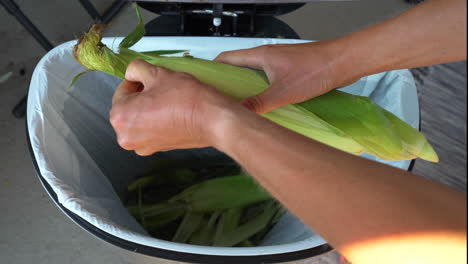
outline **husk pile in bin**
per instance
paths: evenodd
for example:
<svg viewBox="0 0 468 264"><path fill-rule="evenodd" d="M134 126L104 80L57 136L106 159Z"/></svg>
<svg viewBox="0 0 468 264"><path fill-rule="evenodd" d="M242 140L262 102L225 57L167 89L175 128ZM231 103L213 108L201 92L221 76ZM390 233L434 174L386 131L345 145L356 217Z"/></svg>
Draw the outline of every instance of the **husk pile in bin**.
<svg viewBox="0 0 468 264"><path fill-rule="evenodd" d="M383 160L406 160L419 158L438 163L438 157L434 150L421 133L392 114L379 106L366 97L358 96L334 90L328 93L301 103L286 105L263 115L270 120L308 137L344 151L355 154L369 153ZM76 60L91 71L101 71L124 79L125 72L128 64L135 59L142 59L154 65L167 68L171 70L190 74L199 80L218 89L225 94L239 100L258 94L268 88L269 84L265 74L249 69L186 56L179 57L161 56L184 52L180 50L138 52L128 49L143 37L145 32L140 13L137 8L139 22L136 28L120 42L118 53L114 52L101 42L104 25L95 24L79 41L75 47L73 53Z"/></svg>
<svg viewBox="0 0 468 264"><path fill-rule="evenodd" d="M242 172L234 161L220 161L207 160L193 167L187 163L181 164L177 167L156 167L149 173L133 181L128 187L128 192L121 198L129 211L144 228L154 237L175 242L198 245L231 247L230 246L246 247L258 245L283 214L286 210L248 175Z"/></svg>

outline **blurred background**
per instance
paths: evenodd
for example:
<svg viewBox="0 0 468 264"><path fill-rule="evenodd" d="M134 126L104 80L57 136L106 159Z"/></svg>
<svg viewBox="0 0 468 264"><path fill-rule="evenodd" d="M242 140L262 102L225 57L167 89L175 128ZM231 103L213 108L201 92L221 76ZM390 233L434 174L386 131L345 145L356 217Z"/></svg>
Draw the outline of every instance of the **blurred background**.
<svg viewBox="0 0 468 264"><path fill-rule="evenodd" d="M2 263L169 263L172 261L161 260L126 251L101 241L87 233L62 214L43 189L37 178L30 157L26 135L25 120L15 118L12 114L12 109L27 92L32 72L45 51L25 29L5 9L0 7L0 213L0 258ZM421 129L440 155L441 162L437 164L417 160L413 168L414 172L466 192L466 61L411 70L415 77L420 98L421 118ZM290 13L277 17L288 25L303 39L318 40L334 38L370 25L400 13L413 5L403 0L388 0L382 1L363 0L355 1L309 3ZM21 9L54 46L67 41L77 39L94 21L78 0L16 0L17 4ZM133 28L136 22L134 11L127 2L114 18L106 36L123 36ZM304 260L296 263L338 263L338 253L330 253L319 258ZM93 0L92 3L102 15L114 0ZM142 9L145 23L155 19L158 15Z"/></svg>

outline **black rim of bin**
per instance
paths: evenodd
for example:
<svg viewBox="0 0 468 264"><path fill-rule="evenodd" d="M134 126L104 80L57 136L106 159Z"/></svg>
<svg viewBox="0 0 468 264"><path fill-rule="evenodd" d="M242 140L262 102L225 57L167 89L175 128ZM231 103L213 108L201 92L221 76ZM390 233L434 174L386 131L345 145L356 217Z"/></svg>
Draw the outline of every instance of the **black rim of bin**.
<svg viewBox="0 0 468 264"><path fill-rule="evenodd" d="M329 244L325 244L308 249L285 253L264 255L244 255L229 256L223 255L213 255L189 253L170 250L147 246L132 242L118 237L108 233L96 227L66 208L58 202L57 195L48 183L43 177L40 170L32 148L27 121L27 113L26 115L26 132L29 151L33 163L38 177L44 188L54 202L60 209L65 214L74 222L86 231L100 239L116 246L130 251L139 253L150 256L162 258L170 260L197 263L224 263L228 264L249 263L274 263L291 261L314 257L334 250Z"/></svg>

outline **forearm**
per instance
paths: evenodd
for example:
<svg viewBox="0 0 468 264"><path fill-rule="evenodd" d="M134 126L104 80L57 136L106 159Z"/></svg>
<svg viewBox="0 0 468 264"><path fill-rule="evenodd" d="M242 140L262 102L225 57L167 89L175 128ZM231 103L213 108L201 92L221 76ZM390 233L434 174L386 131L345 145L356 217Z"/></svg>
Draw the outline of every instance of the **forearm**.
<svg viewBox="0 0 468 264"><path fill-rule="evenodd" d="M361 263L387 263L381 260L386 259L391 263L404 263L413 256L418 256L422 253L417 251L417 241L424 234L428 236L422 240L428 243L434 242L434 248L443 244L448 245L449 239L463 240L465 225L465 207L464 196L443 186L401 170L375 163L331 148L283 128L261 117L241 109L234 113L229 112L224 114L216 129L216 147L234 158L281 202L334 246L353 261L375 261ZM396 244L401 246L405 243L411 243L409 247L399 248L400 254L389 253L396 249ZM374 253L380 255L379 260L373 259L363 260ZM382 254L386 249L389 255ZM401 243L394 242L401 239Z"/></svg>
<svg viewBox="0 0 468 264"><path fill-rule="evenodd" d="M350 78L354 78L390 70L418 67L466 59L466 29L467 25L466 14L467 0L429 0L410 9L396 17L329 42L335 52L340 55L337 71L350 74Z"/></svg>

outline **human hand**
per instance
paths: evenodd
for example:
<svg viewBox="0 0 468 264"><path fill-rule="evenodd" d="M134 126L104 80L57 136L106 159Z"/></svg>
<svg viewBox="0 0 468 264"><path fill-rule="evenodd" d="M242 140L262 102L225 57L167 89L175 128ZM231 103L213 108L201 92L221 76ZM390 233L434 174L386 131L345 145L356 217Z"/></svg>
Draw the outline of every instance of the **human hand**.
<svg viewBox="0 0 468 264"><path fill-rule="evenodd" d="M334 47L325 42L312 43L267 45L261 46L255 48L231 51L221 53L215 60L219 62L256 69L263 70L266 74L270 82L270 88L255 96L243 100L242 104L251 110L260 113L268 112L285 104L302 102L325 93L335 88L348 85L357 80L356 77L348 76L338 68L340 61L339 53L335 51Z"/></svg>
<svg viewBox="0 0 468 264"><path fill-rule="evenodd" d="M154 66L142 60L136 60L128 65L124 81L118 87L113 97L112 108L110 114L110 121L117 134L119 145L125 149L134 150L137 154L145 156L161 151L179 148L192 148L213 145L215 125L221 109L241 106L229 98L221 94L213 88L203 84L190 75L183 73L178 73L162 68Z"/></svg>

